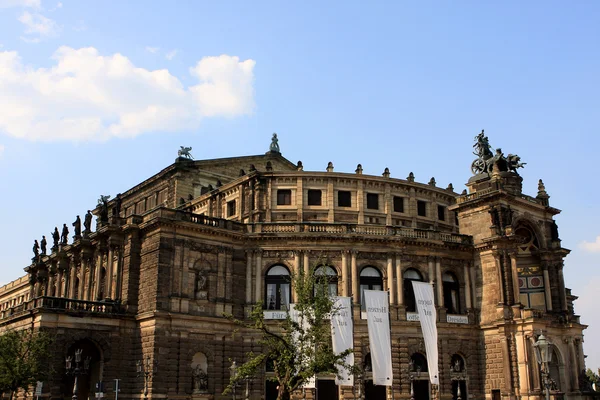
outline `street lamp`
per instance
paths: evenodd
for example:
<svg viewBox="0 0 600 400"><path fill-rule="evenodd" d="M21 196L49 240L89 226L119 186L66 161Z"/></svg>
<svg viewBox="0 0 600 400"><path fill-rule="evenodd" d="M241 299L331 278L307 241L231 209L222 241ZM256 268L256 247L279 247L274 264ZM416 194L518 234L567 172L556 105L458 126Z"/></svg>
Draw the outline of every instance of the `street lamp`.
<svg viewBox="0 0 600 400"><path fill-rule="evenodd" d="M362 369L363 368L357 367L357 369L355 372L355 382L353 388L353 390L354 400L362 400L362 393L363 375L364 373ZM358 386L358 389L356 389L356 386Z"/></svg>
<svg viewBox="0 0 600 400"><path fill-rule="evenodd" d="M74 354L75 359L73 361L73 356L67 356L65 360L66 365L65 366L67 375L74 375L74 382L72 400L77 400L78 382L78 377L82 375L88 375L91 360L91 356L87 356L83 361L83 366L82 363L82 349L77 349Z"/></svg>
<svg viewBox="0 0 600 400"><path fill-rule="evenodd" d="M233 400L236 400L236 392L238 367L235 360L231 362L233 363L230 367L230 379L232 382L232 390Z"/></svg>
<svg viewBox="0 0 600 400"><path fill-rule="evenodd" d="M414 393L414 380L420 377L421 371L421 366L419 365L415 365L415 361L411 358L409 362L407 370L410 381L410 400L415 400Z"/></svg>
<svg viewBox="0 0 600 400"><path fill-rule="evenodd" d="M534 344L535 355L537 360L540 365L540 370L542 377L543 383L545 390L545 394L546 400L550 400L550 391L551 383L549 367L549 362L551 362L552 354L551 347L551 343L547 340L543 334L540 334L537 341Z"/></svg>
<svg viewBox="0 0 600 400"><path fill-rule="evenodd" d="M153 376L155 372L155 365L151 361L149 356L147 356L144 362L139 359L136 363L137 377L143 375L144 379L144 399L147 400L148 396L148 382L151 376Z"/></svg>

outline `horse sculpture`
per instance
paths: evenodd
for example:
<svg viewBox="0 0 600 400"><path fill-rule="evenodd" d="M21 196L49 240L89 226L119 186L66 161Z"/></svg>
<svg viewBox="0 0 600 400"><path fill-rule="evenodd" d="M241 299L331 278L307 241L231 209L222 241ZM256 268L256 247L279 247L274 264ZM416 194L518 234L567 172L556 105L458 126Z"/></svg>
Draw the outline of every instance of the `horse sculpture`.
<svg viewBox="0 0 600 400"><path fill-rule="evenodd" d="M188 147L180 146L180 150L178 150L178 156L181 157L190 159L194 159L193 158L191 154L192 147Z"/></svg>

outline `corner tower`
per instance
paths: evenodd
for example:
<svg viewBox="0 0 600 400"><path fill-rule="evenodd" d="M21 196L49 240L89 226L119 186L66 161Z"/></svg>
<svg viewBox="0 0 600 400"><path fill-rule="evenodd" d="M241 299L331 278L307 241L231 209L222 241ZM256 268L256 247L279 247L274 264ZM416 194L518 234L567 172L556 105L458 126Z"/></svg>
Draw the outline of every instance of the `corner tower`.
<svg viewBox="0 0 600 400"><path fill-rule="evenodd" d="M477 309L484 343L483 371L485 379L486 393L491 393L493 398L542 398L544 389L540 377L539 367L535 358L533 345L541 331L551 340L554 359L549 367L554 392L573 399L581 397L579 373L584 367L582 344L584 326L579 323L579 317L574 314L572 302L575 299L565 287L563 276L563 261L570 251L562 248L554 218L561 211L549 205L549 197L540 179L536 197L522 194L522 178L516 171L524 165L516 154L504 155L501 149L493 151L483 131L475 138L474 153L478 157L471 165L473 175L466 184L468 191L463 192L452 209L457 212L460 234L472 235L474 243L473 257L475 290L474 304Z"/></svg>

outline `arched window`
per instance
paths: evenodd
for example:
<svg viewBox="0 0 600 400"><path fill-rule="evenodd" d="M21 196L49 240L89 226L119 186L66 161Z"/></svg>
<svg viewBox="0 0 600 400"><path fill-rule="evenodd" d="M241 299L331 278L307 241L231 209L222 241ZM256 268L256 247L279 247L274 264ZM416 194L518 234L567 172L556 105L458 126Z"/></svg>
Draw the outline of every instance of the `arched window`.
<svg viewBox="0 0 600 400"><path fill-rule="evenodd" d="M421 275L416 269L409 268L404 272L403 277L404 304L406 305L406 310L409 312L416 312L416 303L412 281L424 281Z"/></svg>
<svg viewBox="0 0 600 400"><path fill-rule="evenodd" d="M383 282L381 274L378 269L368 266L362 269L360 273L360 297L361 307L363 311L365 311L364 290L383 290Z"/></svg>
<svg viewBox="0 0 600 400"><path fill-rule="evenodd" d="M80 281L78 277L75 279L74 294L74 299L79 299L79 283ZM52 295L54 295L54 288L53 286L53 291Z"/></svg>
<svg viewBox="0 0 600 400"><path fill-rule="evenodd" d="M329 295L332 296L337 296L338 292L338 276L336 271L331 266L321 265L315 269L314 274L318 283L327 283ZM315 292L317 291L318 287L315 287Z"/></svg>
<svg viewBox="0 0 600 400"><path fill-rule="evenodd" d="M291 299L290 284L290 274L287 268L281 265L275 265L267 271L265 279L265 308L269 310L287 310Z"/></svg>
<svg viewBox="0 0 600 400"><path fill-rule="evenodd" d="M420 353L412 353L409 368L411 372L419 372L421 373L428 372L428 366L426 357L422 354Z"/></svg>
<svg viewBox="0 0 600 400"><path fill-rule="evenodd" d="M458 398L464 399L468 399L467 393L466 370L466 365L463 357L458 354L454 354L451 359L450 372L452 384L452 400L458 400Z"/></svg>
<svg viewBox="0 0 600 400"><path fill-rule="evenodd" d="M554 346L551 346L551 359L548 364L549 371L550 385L550 390L557 391L561 391L561 389L559 361L560 360L559 355Z"/></svg>
<svg viewBox="0 0 600 400"><path fill-rule="evenodd" d="M465 370L465 363L463 357L458 354L454 354L451 359L451 364L450 368L451 372L457 373L464 372Z"/></svg>
<svg viewBox="0 0 600 400"><path fill-rule="evenodd" d="M445 272L442 277L443 291L444 306L445 306L449 314L460 314L460 302L459 291L460 289L458 280L454 274L450 272Z"/></svg>
<svg viewBox="0 0 600 400"><path fill-rule="evenodd" d="M535 234L528 226L523 225L515 230L515 235L520 239L520 243L517 248L517 266L519 290L520 296L519 300L526 308L546 310L546 302L544 281L539 254L539 243Z"/></svg>

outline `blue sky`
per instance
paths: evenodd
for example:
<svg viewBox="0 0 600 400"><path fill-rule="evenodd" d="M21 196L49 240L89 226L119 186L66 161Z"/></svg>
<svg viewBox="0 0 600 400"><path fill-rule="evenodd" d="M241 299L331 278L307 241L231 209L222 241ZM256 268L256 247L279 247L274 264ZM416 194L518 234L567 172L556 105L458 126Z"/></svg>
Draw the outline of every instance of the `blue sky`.
<svg viewBox="0 0 600 400"><path fill-rule="evenodd" d="M272 132L278 132L283 155L294 162L302 160L306 170L324 170L330 160L338 171L352 172L360 162L367 174L380 175L387 166L394 177L405 178L412 170L418 181L427 182L433 175L441 187L451 182L459 192L469 177L473 137L484 128L493 146L520 155L527 165L522 172L525 194L536 195L538 179L543 178L553 206L564 210L557 218L563 246L572 250L564 266L567 285L579 298L574 306L588 328L584 347L589 367L600 368L600 345L592 339L600 336L600 314L593 295L600 285L600 215L597 152L598 145L600 68L600 4L594 1L566 2L541 1L519 2L328 2L196 2L0 0L0 222L0 284L20 277L31 256L32 242L95 206L99 195L122 192L173 162L180 145L192 146L197 160L267 152Z"/></svg>

